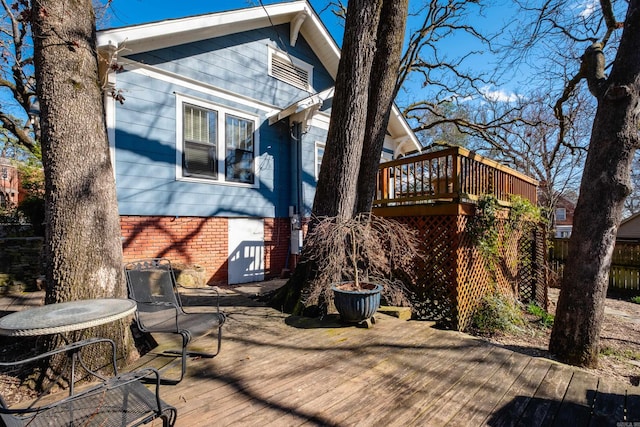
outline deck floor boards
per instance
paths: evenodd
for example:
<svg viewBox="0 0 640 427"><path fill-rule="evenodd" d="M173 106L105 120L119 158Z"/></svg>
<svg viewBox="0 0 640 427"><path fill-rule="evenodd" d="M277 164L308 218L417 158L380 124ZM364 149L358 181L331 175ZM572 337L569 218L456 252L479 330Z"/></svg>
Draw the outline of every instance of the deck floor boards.
<svg viewBox="0 0 640 427"><path fill-rule="evenodd" d="M466 334L436 329L431 322L404 321L382 314L376 314L377 323L370 329L341 325L336 316L328 316L321 320L288 316L245 296L238 287L222 289L222 308L229 318L224 326L221 353L214 358L189 359L185 379L177 385L162 385L161 398L178 409L177 427L208 426L421 426L607 426L640 425L640 388L595 376L583 370L542 358L532 357L484 342ZM140 359L134 366L160 366L168 377L179 376L180 359L158 355L163 348L179 348L179 336L154 335L160 346ZM192 344L194 348L209 351L215 350L217 340L215 334L200 338ZM211 305L211 298L190 290L183 300L192 305ZM157 419L151 425L162 425Z"/></svg>
<svg viewBox="0 0 640 427"><path fill-rule="evenodd" d="M178 408L178 426L370 426L374 425L411 426L610 425L623 421L640 423L640 388L596 377L582 370L541 358L535 358L492 345L465 334L437 329L429 322L404 321L378 313L376 325L370 329L341 325L333 315L320 320L293 317L235 296L222 302L229 319L223 329L223 343L221 353L215 359L190 359L186 377L180 384L162 386L162 398ZM201 337L196 343L200 348L215 347L215 337ZM145 356L140 363L158 363L157 357ZM157 337L163 347L172 344L164 337Z"/></svg>

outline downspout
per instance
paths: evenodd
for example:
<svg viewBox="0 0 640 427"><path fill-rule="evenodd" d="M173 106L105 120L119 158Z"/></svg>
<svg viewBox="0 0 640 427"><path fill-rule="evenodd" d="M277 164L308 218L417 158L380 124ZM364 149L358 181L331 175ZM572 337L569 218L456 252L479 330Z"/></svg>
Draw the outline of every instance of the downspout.
<svg viewBox="0 0 640 427"><path fill-rule="evenodd" d="M304 202L303 198L302 181L302 127L300 122L293 122L291 126L291 159L292 163L291 186L291 204L289 210L289 214L291 225L290 254L292 258L290 265L291 270L295 267L302 243L302 229L301 218Z"/></svg>

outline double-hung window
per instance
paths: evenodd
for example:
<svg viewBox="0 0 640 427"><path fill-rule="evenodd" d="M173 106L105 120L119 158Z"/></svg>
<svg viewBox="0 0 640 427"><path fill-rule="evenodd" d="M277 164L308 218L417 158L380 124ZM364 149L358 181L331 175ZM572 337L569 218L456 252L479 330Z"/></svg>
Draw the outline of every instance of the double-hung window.
<svg viewBox="0 0 640 427"><path fill-rule="evenodd" d="M224 183L234 183L254 185L256 181L255 172L255 161L257 144L256 139L257 121L255 117L221 107L200 102L179 98L179 114L178 127L181 156L181 164L178 170L179 177L183 178Z"/></svg>
<svg viewBox="0 0 640 427"><path fill-rule="evenodd" d="M227 181L254 184L254 174L253 170L254 160L254 140L255 126L254 122L246 119L229 114L225 114L225 147L226 153L225 164L226 174L225 176Z"/></svg>

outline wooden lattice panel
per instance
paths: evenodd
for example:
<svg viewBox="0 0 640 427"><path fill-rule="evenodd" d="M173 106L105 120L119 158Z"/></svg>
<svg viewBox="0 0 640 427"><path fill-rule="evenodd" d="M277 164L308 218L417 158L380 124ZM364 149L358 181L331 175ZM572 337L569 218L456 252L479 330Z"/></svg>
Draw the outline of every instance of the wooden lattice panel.
<svg viewBox="0 0 640 427"><path fill-rule="evenodd" d="M539 306L545 309L548 308L547 280L546 275L547 271L545 257L546 250L545 245L544 231L541 226L520 237L518 250L523 256L518 266L518 288L520 301L525 302L534 302Z"/></svg>
<svg viewBox="0 0 640 427"><path fill-rule="evenodd" d="M468 220L468 216L459 216L457 221L460 244L457 251L457 293L456 297L457 311L458 315L454 322L451 326L459 330L464 330L469 324L473 315L483 296L489 292L491 280L489 272L485 266L485 260L474 245L471 237L466 231Z"/></svg>
<svg viewBox="0 0 640 427"><path fill-rule="evenodd" d="M465 215L425 215L396 217L393 218L417 230L422 241L425 261L417 266L419 279L412 289L416 314L420 318L438 321L443 326L464 330L469 326L475 311L484 296L495 289L504 294L516 297L525 302L536 301L542 308L547 306L547 297L544 279L544 240L540 238L541 234L538 230L525 233L519 229L506 234L504 222L499 223L499 234L500 262L492 268L488 268L487 261L476 248L470 236L466 231L469 217Z"/></svg>
<svg viewBox="0 0 640 427"><path fill-rule="evenodd" d="M409 217L396 217L395 219L417 230L422 241L425 258L424 263L417 264L419 281L410 289L414 294L414 304L416 313L419 318L435 320L445 325L455 324L456 314L455 294L456 272L456 251L458 235L456 224L456 216L413 216Z"/></svg>

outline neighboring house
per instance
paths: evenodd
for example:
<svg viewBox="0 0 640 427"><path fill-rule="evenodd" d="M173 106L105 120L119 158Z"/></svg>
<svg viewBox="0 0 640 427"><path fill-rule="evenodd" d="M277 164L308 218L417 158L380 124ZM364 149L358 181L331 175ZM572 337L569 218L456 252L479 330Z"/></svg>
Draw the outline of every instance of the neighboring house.
<svg viewBox="0 0 640 427"><path fill-rule="evenodd" d="M0 208L5 208L17 206L17 205L22 199L19 174L17 169L10 159L2 157L0 160Z"/></svg>
<svg viewBox="0 0 640 427"><path fill-rule="evenodd" d="M300 225L310 212L329 123L334 81L341 51L307 1L297 1L99 31L98 43L108 91L118 96L105 96L106 118L114 165L125 259L165 256L176 262L204 267L209 283L241 283L276 276L289 267L301 244ZM420 145L396 107L393 108L382 158L391 159L418 150Z"/></svg>
<svg viewBox="0 0 640 427"><path fill-rule="evenodd" d="M572 201L562 196L559 196L556 205L554 213L554 234L556 238L568 238L570 237L573 225L573 218L575 207L575 203Z"/></svg>
<svg viewBox="0 0 640 427"><path fill-rule="evenodd" d="M632 215L621 222L618 228L617 240L636 241L640 241L640 212L639 212Z"/></svg>

